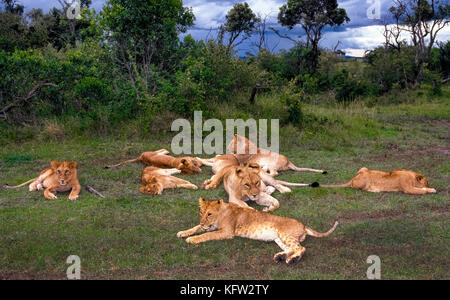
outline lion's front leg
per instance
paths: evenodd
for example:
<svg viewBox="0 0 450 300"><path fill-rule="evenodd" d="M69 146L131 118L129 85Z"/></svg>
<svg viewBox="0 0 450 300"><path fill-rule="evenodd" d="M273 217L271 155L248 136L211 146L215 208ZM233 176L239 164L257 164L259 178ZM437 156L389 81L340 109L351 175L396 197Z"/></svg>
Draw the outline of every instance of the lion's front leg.
<svg viewBox="0 0 450 300"><path fill-rule="evenodd" d="M217 231L209 232L201 235L190 237L186 239L186 242L194 244L196 244L209 241L216 240L232 239L234 236L230 231L220 230Z"/></svg>
<svg viewBox="0 0 450 300"><path fill-rule="evenodd" d="M182 238L188 237L200 232L202 232L204 231L201 225L198 225L190 229L183 231L181 231L177 233L177 237Z"/></svg>
<svg viewBox="0 0 450 300"><path fill-rule="evenodd" d="M222 179L222 176L218 174L215 175L210 178L212 179L206 180L203 184L203 188L207 190L209 189L213 189L217 188L217 187L220 183Z"/></svg>
<svg viewBox="0 0 450 300"><path fill-rule="evenodd" d="M275 210L280 206L279 201L270 195L263 192L261 192L259 196L259 198L256 202L256 203L266 207L262 210L266 212Z"/></svg>
<svg viewBox="0 0 450 300"><path fill-rule="evenodd" d="M81 186L78 184L76 185L74 185L71 192L69 196L69 200L74 201L76 201L78 198L79 194L81 190Z"/></svg>

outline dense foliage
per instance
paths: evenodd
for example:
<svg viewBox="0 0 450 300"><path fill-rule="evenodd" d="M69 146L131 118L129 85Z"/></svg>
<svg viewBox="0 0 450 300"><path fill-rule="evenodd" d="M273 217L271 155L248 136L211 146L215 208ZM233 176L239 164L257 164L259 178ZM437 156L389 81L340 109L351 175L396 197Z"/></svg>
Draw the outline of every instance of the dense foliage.
<svg viewBox="0 0 450 300"><path fill-rule="evenodd" d="M331 95L328 101L347 102L387 93L393 89L417 89L417 82L433 84L437 92L441 81L450 75L450 42L442 43L432 49L423 64L417 65L417 45L402 43L394 47L387 44L369 52L364 60L349 60L332 51L317 48L323 27L341 25L349 20L344 9L339 8L336 1L294 1L289 1L280 8L279 22L291 28L299 24L312 34L305 43L299 42L290 50L272 54L268 49L259 49L257 54L247 59L237 58L236 46L251 35L262 20L254 14L247 3L236 4L228 14L216 40L196 41L189 35L180 38L196 20L192 9L184 7L181 0L156 1L108 0L100 13L89 8L91 1L82 1L81 18L72 20L65 17L65 7L52 9L46 13L37 8L25 13L23 7L15 1L4 1L0 15L0 128L30 124L39 124L49 119L76 120L81 130L104 128L139 119L149 128L154 120L166 113L190 118L194 110L202 110L205 115L213 116L222 103L231 102L236 98L250 98L251 93L278 95L284 105L281 121L301 127L305 117L302 111L302 102L312 102L322 94Z"/></svg>

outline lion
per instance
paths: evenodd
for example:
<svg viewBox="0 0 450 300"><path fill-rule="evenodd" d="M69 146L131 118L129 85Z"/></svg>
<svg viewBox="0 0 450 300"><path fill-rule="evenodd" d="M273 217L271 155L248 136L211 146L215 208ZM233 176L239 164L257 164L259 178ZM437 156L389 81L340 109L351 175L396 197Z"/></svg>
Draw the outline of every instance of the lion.
<svg viewBox="0 0 450 300"><path fill-rule="evenodd" d="M111 166L107 166L104 168L112 168L120 166L128 163L137 162L141 162L148 166L152 166L162 168L175 168L181 171L182 174L188 174L201 173L201 169L202 163L198 159L190 157L181 157L177 158L167 155L170 152L162 148L161 150L150 152L144 152L137 158L129 160Z"/></svg>
<svg viewBox="0 0 450 300"><path fill-rule="evenodd" d="M19 185L15 186L4 185L3 188L8 189L16 189L29 184L29 191L38 191L44 189L44 197L50 200L57 199L56 192L66 192L70 190L69 200L74 201L78 199L81 188L77 175L77 163L73 162L61 161L63 162L51 161L51 167L42 171L39 176Z"/></svg>
<svg viewBox="0 0 450 300"><path fill-rule="evenodd" d="M264 172L258 163L250 162L247 165L255 171L260 176L262 180L266 185L274 187L282 193L292 192L289 188L282 186L283 185L289 186L306 187L312 186L315 187L319 185L318 183L307 184L301 183L292 183L275 179L267 174L267 172ZM212 167L213 174L217 174L221 170L230 166L239 166L240 162L234 154L226 154L224 155L218 155L214 158L210 159L205 159L197 158L203 165Z"/></svg>
<svg viewBox="0 0 450 300"><path fill-rule="evenodd" d="M260 166L254 163L245 165L245 166L237 164L231 160L225 160L228 162L222 164L223 168L218 169L216 174L204 182L203 187L206 189L213 189L217 187L223 179L225 189L229 196L229 202L234 203L240 206L247 207L246 201L251 200L260 205L265 206L264 211L272 211L278 208L279 204L278 200L270 195L277 189L284 194L292 191L284 185L301 186L311 186L308 184L298 184L281 181L276 180L262 171Z"/></svg>
<svg viewBox="0 0 450 300"><path fill-rule="evenodd" d="M163 169L151 166L144 169L141 177L142 183L145 185L140 187L140 192L146 194L161 195L164 189L175 188L184 188L196 190L198 187L188 181L172 176L170 175L182 173L177 169Z"/></svg>
<svg viewBox="0 0 450 300"><path fill-rule="evenodd" d="M187 238L186 242L194 244L215 240L231 239L236 236L246 238L265 241L275 241L283 251L275 254L273 258L275 262L285 261L287 264L291 264L301 259L306 250L300 243L304 241L307 235L320 238L330 235L338 225L337 220L333 226L327 233L319 233L295 219L277 216L267 213L239 206L233 203L226 203L222 200L205 201L203 198L199 198L200 212L200 224L188 230L178 232L176 237L183 238ZM203 234L192 236L201 232L207 232Z"/></svg>
<svg viewBox="0 0 450 300"><path fill-rule="evenodd" d="M371 192L395 192L400 191L409 194L417 194L436 193L435 189L429 187L427 179L423 175L410 170L395 170L391 172L386 172L374 170L370 170L364 167L359 170L356 176L347 183L339 185L321 185L322 187L329 188L351 187L352 188L365 190Z"/></svg>
<svg viewBox="0 0 450 300"><path fill-rule="evenodd" d="M240 163L256 163L260 165L262 169L272 176L277 176L279 171L291 170L298 171L307 171L325 174L327 174L328 171L308 168L301 168L296 166L284 155L259 147L246 138L236 134L233 139L229 144L227 148L228 152L233 153Z"/></svg>

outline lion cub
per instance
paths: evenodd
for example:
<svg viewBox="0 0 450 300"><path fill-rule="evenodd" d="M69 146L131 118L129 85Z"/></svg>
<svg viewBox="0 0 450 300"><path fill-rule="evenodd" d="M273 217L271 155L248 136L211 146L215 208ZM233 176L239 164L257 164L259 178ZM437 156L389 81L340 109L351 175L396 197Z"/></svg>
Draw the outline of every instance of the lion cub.
<svg viewBox="0 0 450 300"><path fill-rule="evenodd" d="M104 167L107 169L116 167L120 166L124 164L135 162L141 162L149 166L153 166L161 168L175 168L181 170L182 174L190 174L201 173L201 169L202 163L198 159L190 157L177 157L169 156L169 151L162 149L161 150L142 153L139 157L119 163L115 165Z"/></svg>
<svg viewBox="0 0 450 300"><path fill-rule="evenodd" d="M158 195L162 194L163 190L169 188L184 188L196 190L198 187L188 181L172 176L170 175L182 173L177 169L163 169L155 167L148 167L143 170L141 178L142 182L145 186L140 187L140 192L145 194L149 194Z"/></svg>
<svg viewBox="0 0 450 300"><path fill-rule="evenodd" d="M277 262L284 261L288 264L293 263L301 259L306 249L299 244L304 241L307 235L318 237L325 237L329 235L336 229L338 222L326 233L318 233L309 227L294 219L277 216L247 208L240 207L232 203L226 203L222 200L216 201L206 201L200 197L199 201L200 209L200 224L189 230L178 232L177 236L181 238L187 237L186 242L196 244L208 241L215 240L231 239L236 236L241 237L265 241L275 241L283 251L274 255L273 259ZM208 232L200 235L191 236L204 231Z"/></svg>
<svg viewBox="0 0 450 300"><path fill-rule="evenodd" d="M4 185L3 188L8 189L13 189L22 187L30 183L29 188L30 191L35 191L45 189L44 196L48 200L57 199L56 192L66 192L70 190L69 200L73 201L77 200L81 189L77 175L77 162L69 162L65 161L61 162L51 161L51 167L42 171L39 176L17 186L12 186Z"/></svg>
<svg viewBox="0 0 450 300"><path fill-rule="evenodd" d="M366 168L361 168L355 177L345 184L339 185L320 185L327 188L344 187L352 187L352 188L365 190L371 192L394 192L401 191L408 194L417 194L436 193L435 189L429 187L427 179L422 175L413 171L407 170L397 170L390 172L386 172L374 170L370 170Z"/></svg>

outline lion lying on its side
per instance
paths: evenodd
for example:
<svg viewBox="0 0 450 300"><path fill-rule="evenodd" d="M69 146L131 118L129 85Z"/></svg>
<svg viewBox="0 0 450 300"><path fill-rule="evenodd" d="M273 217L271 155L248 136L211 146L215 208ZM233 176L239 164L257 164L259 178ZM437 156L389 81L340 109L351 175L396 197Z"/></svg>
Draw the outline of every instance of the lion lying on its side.
<svg viewBox="0 0 450 300"><path fill-rule="evenodd" d="M144 152L137 158L129 160L111 166L107 166L104 168L112 168L120 166L124 164L135 162L141 162L149 166L153 166L161 168L175 168L181 170L182 174L188 174L201 173L201 168L202 164L198 159L190 157L175 157L167 155L170 152L162 148L161 150L149 152Z"/></svg>
<svg viewBox="0 0 450 300"><path fill-rule="evenodd" d="M309 227L294 219L276 216L268 213L238 206L232 203L224 203L223 200L217 201L206 201L201 198L199 199L200 211L200 224L189 230L178 232L177 236L182 238L187 237L186 242L196 244L213 240L218 240L231 239L236 236L265 241L275 241L283 251L274 255L274 259L277 263L284 260L288 265L301 259L306 250L300 243L304 241L307 235L318 237L325 237L329 235L336 229L338 222L326 233L319 233ZM207 230L207 233L191 237L193 235Z"/></svg>
<svg viewBox="0 0 450 300"><path fill-rule="evenodd" d="M182 173L177 169L162 169L155 167L150 166L144 169L141 177L142 183L145 185L140 187L140 192L146 194L158 195L162 194L164 189L175 188L184 188L196 190L198 187L188 181L172 176L170 175Z"/></svg>
<svg viewBox="0 0 450 300"><path fill-rule="evenodd" d="M69 200L73 201L77 200L81 189L77 175L77 162L69 162L65 161L61 162L51 161L51 167L42 171L39 176L17 186L12 186L4 185L3 189L13 189L22 187L30 183L29 188L30 191L35 191L45 189L44 196L48 200L57 199L56 192L66 192L70 190Z"/></svg>
<svg viewBox="0 0 450 300"><path fill-rule="evenodd" d="M427 179L422 175L413 171L407 170L397 170L390 172L386 172L374 170L370 170L366 168L363 168L358 171L357 175L346 184L338 185L320 185L323 187L329 188L350 187L365 190L371 192L394 192L401 191L408 194L417 194L436 193L435 189L429 187Z"/></svg>
<svg viewBox="0 0 450 300"><path fill-rule="evenodd" d="M308 168L300 168L296 166L285 156L257 146L248 139L239 135L235 135L233 139L229 144L227 148L228 151L234 154L240 163L256 163L260 165L262 169L272 176L277 176L279 171L289 170L300 171L307 171L325 174L327 173L327 171Z"/></svg>

